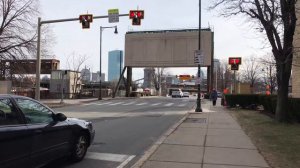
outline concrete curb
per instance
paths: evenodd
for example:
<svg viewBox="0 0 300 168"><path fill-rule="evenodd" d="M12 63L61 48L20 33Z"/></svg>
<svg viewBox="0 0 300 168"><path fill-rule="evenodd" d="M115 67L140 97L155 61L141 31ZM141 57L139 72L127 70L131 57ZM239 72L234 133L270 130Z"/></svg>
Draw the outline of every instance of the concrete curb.
<svg viewBox="0 0 300 168"><path fill-rule="evenodd" d="M157 149L165 140L167 137L177 129L189 115L191 110L189 110L184 116L181 120L176 123L169 129L153 144L144 154L131 168L141 168L144 164L151 156Z"/></svg>

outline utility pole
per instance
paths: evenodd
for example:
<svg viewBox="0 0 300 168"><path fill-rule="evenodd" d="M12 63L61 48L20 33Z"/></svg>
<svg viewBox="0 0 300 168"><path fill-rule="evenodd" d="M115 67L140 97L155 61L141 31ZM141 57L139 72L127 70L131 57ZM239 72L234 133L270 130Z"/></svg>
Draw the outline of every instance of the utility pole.
<svg viewBox="0 0 300 168"><path fill-rule="evenodd" d="M201 98L200 100L201 92L200 80L201 74L201 67L199 63L198 66L198 77L199 81L198 86L197 92L198 90L197 99L197 106L195 110L195 112L202 112L201 103ZM200 52L201 48L201 0L199 0L199 30L198 45L198 49Z"/></svg>
<svg viewBox="0 0 300 168"><path fill-rule="evenodd" d="M236 92L236 70L234 70L234 85L233 94L237 93Z"/></svg>

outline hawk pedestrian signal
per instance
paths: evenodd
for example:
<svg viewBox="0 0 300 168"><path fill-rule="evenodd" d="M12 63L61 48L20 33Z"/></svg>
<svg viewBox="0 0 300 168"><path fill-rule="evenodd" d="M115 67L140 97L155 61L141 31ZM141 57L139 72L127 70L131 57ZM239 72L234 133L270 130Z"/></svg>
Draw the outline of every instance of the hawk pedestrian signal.
<svg viewBox="0 0 300 168"><path fill-rule="evenodd" d="M230 57L228 62L231 66L231 70L239 70L239 65L241 65L242 59L241 61L241 57Z"/></svg>
<svg viewBox="0 0 300 168"><path fill-rule="evenodd" d="M89 14L84 14L86 15L80 15L79 18L81 25L82 23L82 28L85 29L89 29L90 27L90 23L94 22L93 21L93 15Z"/></svg>
<svg viewBox="0 0 300 168"><path fill-rule="evenodd" d="M241 57L229 57L229 63L230 65L235 64L241 65L242 61Z"/></svg>
<svg viewBox="0 0 300 168"><path fill-rule="evenodd" d="M237 64L231 64L231 70L239 70L239 65Z"/></svg>
<svg viewBox="0 0 300 168"><path fill-rule="evenodd" d="M130 10L129 16L131 20L132 18L132 25L141 25L141 19L144 19L144 11L142 10Z"/></svg>

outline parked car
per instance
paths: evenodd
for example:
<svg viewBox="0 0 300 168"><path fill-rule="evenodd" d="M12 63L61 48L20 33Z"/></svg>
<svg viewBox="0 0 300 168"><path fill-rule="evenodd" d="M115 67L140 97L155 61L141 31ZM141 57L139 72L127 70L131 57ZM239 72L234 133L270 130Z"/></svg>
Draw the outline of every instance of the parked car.
<svg viewBox="0 0 300 168"><path fill-rule="evenodd" d="M69 156L71 160L76 162L81 161L84 157L88 148L92 143L95 133L91 122L86 121L74 118L67 118L63 113L56 113L48 107L33 99L27 97L12 95L0 95L0 168L23 168L40 167L52 161L65 156Z"/></svg>
<svg viewBox="0 0 300 168"><path fill-rule="evenodd" d="M183 97L189 97L190 95L190 93L188 92L183 92Z"/></svg>
<svg viewBox="0 0 300 168"><path fill-rule="evenodd" d="M183 97L183 93L181 89L175 89L177 90L173 90L172 93L172 98L178 97L181 98Z"/></svg>
<svg viewBox="0 0 300 168"><path fill-rule="evenodd" d="M217 97L221 98L223 94L221 92L217 92L218 97L217 95Z"/></svg>

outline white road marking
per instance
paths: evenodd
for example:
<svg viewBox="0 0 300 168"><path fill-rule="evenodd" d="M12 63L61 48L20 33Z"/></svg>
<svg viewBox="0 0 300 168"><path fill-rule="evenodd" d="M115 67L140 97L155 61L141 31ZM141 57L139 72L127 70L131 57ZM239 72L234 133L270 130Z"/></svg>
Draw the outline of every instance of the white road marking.
<svg viewBox="0 0 300 168"><path fill-rule="evenodd" d="M161 104L163 103L156 103L154 104L150 105L152 106L156 106Z"/></svg>
<svg viewBox="0 0 300 168"><path fill-rule="evenodd" d="M135 103L135 101L134 101L132 102L131 102L123 104L121 105L131 105Z"/></svg>
<svg viewBox="0 0 300 168"><path fill-rule="evenodd" d="M116 102L118 103L107 104L113 106L114 105L118 105L123 103L125 102Z"/></svg>
<svg viewBox="0 0 300 168"><path fill-rule="evenodd" d="M182 104L178 105L178 107L183 107L187 105L188 104Z"/></svg>
<svg viewBox="0 0 300 168"><path fill-rule="evenodd" d="M88 152L85 157L85 158L89 159L100 160L108 161L119 162L127 162L127 163L134 157L136 156L132 155L124 155L120 154L104 153ZM129 157L130 159L128 162Z"/></svg>
<svg viewBox="0 0 300 168"><path fill-rule="evenodd" d="M83 106L94 105L102 105L111 103L113 102L108 102L104 103L93 103L83 104Z"/></svg>
<svg viewBox="0 0 300 168"><path fill-rule="evenodd" d="M169 104L165 104L164 106L171 106L175 103L167 103Z"/></svg>
<svg viewBox="0 0 300 168"><path fill-rule="evenodd" d="M99 104L97 103L89 103L85 104L82 104L82 106L95 105Z"/></svg>
<svg viewBox="0 0 300 168"><path fill-rule="evenodd" d="M128 163L136 156L132 155L128 157L125 161L120 164L117 168L122 168L128 164Z"/></svg>
<svg viewBox="0 0 300 168"><path fill-rule="evenodd" d="M149 103L138 103L140 104L135 104L138 106L145 105Z"/></svg>

